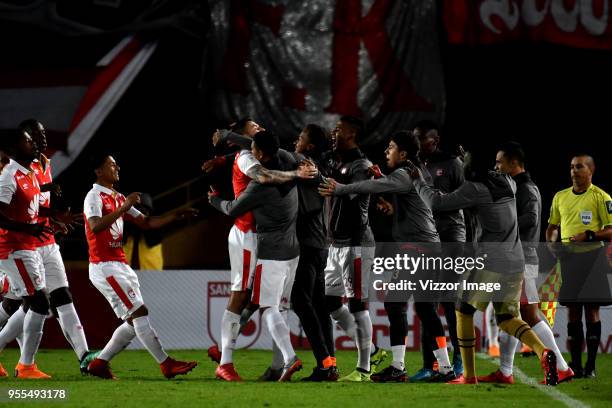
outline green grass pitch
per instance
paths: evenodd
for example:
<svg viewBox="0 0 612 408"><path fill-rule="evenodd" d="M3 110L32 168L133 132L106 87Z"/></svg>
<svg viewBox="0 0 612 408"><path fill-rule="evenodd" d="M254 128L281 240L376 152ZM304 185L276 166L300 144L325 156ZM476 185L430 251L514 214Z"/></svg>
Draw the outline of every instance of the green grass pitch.
<svg viewBox="0 0 612 408"><path fill-rule="evenodd" d="M295 407L325 406L346 407L413 407L417 406L442 407L555 407L567 405L532 386L520 383L510 386L484 384L457 386L442 384L402 384L300 383L298 379L309 374L313 366L313 359L309 351L298 351L306 367L295 375L293 383L287 384L256 382L257 377L265 370L271 358L271 352L248 350L235 351L236 368L246 381L242 383L224 383L214 379L215 366L206 356L206 351L199 350L175 351L170 354L177 359L196 359L200 364L191 374L172 380L164 379L153 359L144 351L124 351L113 360L112 367L119 380L115 381L81 376L72 350L40 350L37 359L38 367L53 376L53 380L35 381L18 381L12 377L0 379L0 407L32 406L33 402L21 402L7 399L8 389L63 389L67 391L67 401L55 402L48 400L38 402L33 406L83 407L210 407ZM598 378L593 380L578 380L555 387L561 394L592 407L610 407L612 403L612 355L599 355L598 360ZM524 358L517 354L515 361L517 367L530 377L540 380L542 376L536 357ZM356 352L338 352L338 363L342 374L350 373L356 360ZM11 349L0 355L0 360L10 374L18 358L17 350ZM407 353L406 361L409 374L413 374L420 366L420 353ZM485 374L495 369L493 362L477 359L478 374Z"/></svg>

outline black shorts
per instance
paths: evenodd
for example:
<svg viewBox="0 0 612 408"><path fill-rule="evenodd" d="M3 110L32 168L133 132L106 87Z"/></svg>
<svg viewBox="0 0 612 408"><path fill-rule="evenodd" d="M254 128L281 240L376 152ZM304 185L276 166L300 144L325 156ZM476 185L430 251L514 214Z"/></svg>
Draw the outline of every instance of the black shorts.
<svg viewBox="0 0 612 408"><path fill-rule="evenodd" d="M559 297L560 304L564 306L569 306L573 304L579 303L603 306L612 305L612 298L608 276L610 272L610 268L604 247L598 249L586 252L565 252L559 255L561 267L562 282Z"/></svg>

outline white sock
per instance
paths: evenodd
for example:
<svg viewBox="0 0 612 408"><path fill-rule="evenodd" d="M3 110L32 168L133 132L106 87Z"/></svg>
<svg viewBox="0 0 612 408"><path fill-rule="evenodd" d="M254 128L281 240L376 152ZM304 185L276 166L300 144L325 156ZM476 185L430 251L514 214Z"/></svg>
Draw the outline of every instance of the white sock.
<svg viewBox="0 0 612 408"><path fill-rule="evenodd" d="M352 315L347 307L343 305L338 309L332 312L331 316L340 326L351 339L357 343L357 328L354 316Z"/></svg>
<svg viewBox="0 0 612 408"><path fill-rule="evenodd" d="M392 366L399 370L404 370L405 367L404 362L406 347L405 345L397 345L395 346L391 346L392 353L393 357Z"/></svg>
<svg viewBox="0 0 612 408"><path fill-rule="evenodd" d="M17 311L9 318L4 327L0 332L0 351L2 351L6 346L8 344L19 336L23 331L24 321L26 313L24 311L22 307L19 307Z"/></svg>
<svg viewBox="0 0 612 408"><path fill-rule="evenodd" d="M263 313L263 318L267 325L270 333L276 345L280 350L283 356L284 364L289 364L295 355L295 352L291 344L289 328L288 327L277 307L268 307Z"/></svg>
<svg viewBox="0 0 612 408"><path fill-rule="evenodd" d="M489 347L494 346L499 347L498 334L499 336L499 329L496 321L493 304L489 303L485 313L486 313L487 329L487 333L488 343Z"/></svg>
<svg viewBox="0 0 612 408"><path fill-rule="evenodd" d="M512 375L513 371L513 363L516 350L519 343L519 340L513 336L503 331L500 334L500 371L506 376Z"/></svg>
<svg viewBox="0 0 612 408"><path fill-rule="evenodd" d="M553 332L547 323L543 320L539 321L532 329L546 347L554 352L556 356L557 360L557 368L563 371L567 370L568 366L556 343Z"/></svg>
<svg viewBox="0 0 612 408"><path fill-rule="evenodd" d="M282 352L275 342L273 342L273 347L272 349L273 353L273 357L272 361L271 368L276 369L282 369L284 366L284 358ZM285 310L280 312L282 317L285 322L287 322L288 312L289 311Z"/></svg>
<svg viewBox="0 0 612 408"><path fill-rule="evenodd" d="M116 328L111 338L99 355L98 358L102 360L109 361L116 355L128 346L133 339L137 335L134 329L129 323L125 322L123 324Z"/></svg>
<svg viewBox="0 0 612 408"><path fill-rule="evenodd" d="M372 346L372 324L368 310L364 310L353 314L357 327L356 334L357 332L357 342L358 360L357 367L369 372L370 370L370 350Z"/></svg>
<svg viewBox="0 0 612 408"><path fill-rule="evenodd" d="M236 340L240 327L240 320L241 316L226 309L222 317L221 326L221 358L220 365L228 364L233 362L233 351L235 347Z"/></svg>
<svg viewBox="0 0 612 408"><path fill-rule="evenodd" d="M31 309L29 309L25 316L23 323L23 332L24 334L21 355L19 362L25 365L30 365L34 363L36 354L43 334L44 323L47 316L46 314L40 314L35 312Z"/></svg>
<svg viewBox="0 0 612 408"><path fill-rule="evenodd" d="M445 374L453 370L452 364L450 362L448 351L446 347L442 347L437 349L433 351L434 356L435 356L438 362L439 368L440 373Z"/></svg>
<svg viewBox="0 0 612 408"><path fill-rule="evenodd" d="M0 328L7 322L10 317L10 316L4 309L3 305L0 302Z"/></svg>
<svg viewBox="0 0 612 408"><path fill-rule="evenodd" d="M77 356L80 361L84 355L89 349L82 325L76 311L73 303L70 303L57 307L60 325L66 338L71 345Z"/></svg>
<svg viewBox="0 0 612 408"><path fill-rule="evenodd" d="M159 340L155 331L151 326L148 316L142 316L132 320L136 335L140 341L159 364L160 364L168 358L167 354L164 350Z"/></svg>

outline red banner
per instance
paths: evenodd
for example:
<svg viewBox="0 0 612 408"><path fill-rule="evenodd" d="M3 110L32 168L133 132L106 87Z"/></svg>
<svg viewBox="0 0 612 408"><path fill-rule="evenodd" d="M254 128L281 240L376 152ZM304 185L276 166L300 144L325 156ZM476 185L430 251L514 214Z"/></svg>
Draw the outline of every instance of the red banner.
<svg viewBox="0 0 612 408"><path fill-rule="evenodd" d="M610 19L610 0L445 0L444 5L444 22L448 35L449 42L453 44L490 44L499 42L520 40L535 41L543 41L581 48L612 49L612 23Z"/></svg>

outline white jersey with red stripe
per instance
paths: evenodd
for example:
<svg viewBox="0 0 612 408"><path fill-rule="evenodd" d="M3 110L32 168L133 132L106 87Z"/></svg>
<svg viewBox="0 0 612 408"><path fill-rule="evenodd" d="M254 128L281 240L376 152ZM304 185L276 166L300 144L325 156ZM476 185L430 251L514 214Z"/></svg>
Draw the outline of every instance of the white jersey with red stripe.
<svg viewBox="0 0 612 408"><path fill-rule="evenodd" d="M102 217L113 212L121 207L127 198L122 194L98 184L94 184L92 189L88 193L84 202L85 229L89 250L89 263L112 262L119 262L126 263L125 255L122 247L123 227L124 216L128 219L133 219L144 215L139 211L133 207L124 215L120 217L107 229L94 234L91 230L87 221L90 217Z"/></svg>
<svg viewBox="0 0 612 408"><path fill-rule="evenodd" d="M7 209L7 216L16 221L24 223L33 224L38 222L39 207L41 200L41 194L39 184L32 170L22 166L14 160L10 160L9 164L6 165L0 175L0 202L4 203L9 205ZM7 254L20 250L36 250L38 238L22 232L5 230L0 230L0 259L6 258Z"/></svg>
<svg viewBox="0 0 612 408"><path fill-rule="evenodd" d="M247 176L248 171L253 167L260 164L258 160L252 155L251 151L247 150L242 150L237 153L234 161L232 175L232 182L235 198L237 199L247 187L252 178ZM250 211L236 217L235 222L236 227L245 233L251 231L255 232L256 228L253 213Z"/></svg>
<svg viewBox="0 0 612 408"><path fill-rule="evenodd" d="M41 156L45 164L44 166L39 160L35 159L30 166L35 175L40 186L47 184L52 183L51 161L46 156L42 155ZM51 192L41 192L41 198L40 207L51 208ZM55 244L55 238L53 234L48 234L47 237L37 241L37 246L40 247ZM39 222L44 222L46 226L50 226L50 219L47 217L43 217L39 216Z"/></svg>

